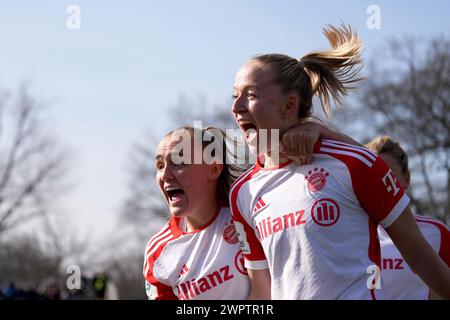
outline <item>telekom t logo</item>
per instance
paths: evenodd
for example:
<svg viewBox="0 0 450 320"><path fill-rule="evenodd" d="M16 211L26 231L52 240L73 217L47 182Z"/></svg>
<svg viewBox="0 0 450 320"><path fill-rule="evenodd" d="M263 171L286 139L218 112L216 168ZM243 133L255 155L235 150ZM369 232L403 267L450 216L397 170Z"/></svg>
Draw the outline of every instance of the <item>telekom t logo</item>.
<svg viewBox="0 0 450 320"><path fill-rule="evenodd" d="M400 190L397 186L396 183L396 179L391 169L389 169L389 170L385 176L382 179L383 182L386 187L388 192L393 192L394 197L398 192Z"/></svg>

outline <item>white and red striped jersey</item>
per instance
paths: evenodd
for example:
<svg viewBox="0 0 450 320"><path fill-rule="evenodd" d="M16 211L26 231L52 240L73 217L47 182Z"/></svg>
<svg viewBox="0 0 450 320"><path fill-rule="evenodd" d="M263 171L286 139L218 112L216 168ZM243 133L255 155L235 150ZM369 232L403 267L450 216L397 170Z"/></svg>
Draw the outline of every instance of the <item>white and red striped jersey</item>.
<svg viewBox="0 0 450 320"><path fill-rule="evenodd" d="M248 269L259 270L269 268L272 281L272 299L375 299L379 292L370 288L372 271L380 266L381 259L377 230L378 223L386 227L393 223L408 205L409 199L399 185L391 170L382 159L366 148L354 146L332 140L320 140L314 147L313 164L300 166L289 161L274 169L265 169L258 163L235 182L231 188L230 197L232 212L245 258L245 264Z"/></svg>
<svg viewBox="0 0 450 320"><path fill-rule="evenodd" d="M429 289L419 276L412 271L384 229L379 226L378 231L381 246L382 266L382 283L381 290L386 298L392 300L423 300L429 298ZM419 216L414 216L420 230L425 238L432 247L450 268L450 231L448 227L442 223L436 220Z"/></svg>
<svg viewBox="0 0 450 320"><path fill-rule="evenodd" d="M226 299L230 300L247 299L249 292L249 284L247 272L244 266L244 260L229 208L221 208L210 222L200 229L187 233L182 231L183 218L171 217L167 224L155 235L149 241L145 252L144 275L146 282L146 289L149 299L160 300L172 299L187 300L201 299L206 300Z"/></svg>

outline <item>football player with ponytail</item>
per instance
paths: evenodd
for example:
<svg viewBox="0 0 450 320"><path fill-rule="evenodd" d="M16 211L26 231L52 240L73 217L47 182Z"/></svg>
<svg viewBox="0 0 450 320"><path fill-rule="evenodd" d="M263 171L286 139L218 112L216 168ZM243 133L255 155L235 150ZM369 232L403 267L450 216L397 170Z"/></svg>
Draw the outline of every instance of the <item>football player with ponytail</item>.
<svg viewBox="0 0 450 320"><path fill-rule="evenodd" d="M433 291L445 298L450 299L450 270L422 236L409 207L410 200L383 159L366 148L324 138L314 145L314 156L311 164L299 166L280 153L272 136L281 136L288 130L300 124L313 113L312 97L318 96L325 114L330 114L332 102L338 104L359 79L361 41L348 25L337 27L329 26L323 30L331 46L331 50L311 52L298 59L282 54L263 54L250 59L238 72L235 77L233 112L251 150L259 156L257 164L235 181L230 191L231 208L251 284L251 299L378 299L384 296L378 291L381 262L380 245L377 236L377 228L380 223L409 265ZM261 140L268 141L263 146Z"/></svg>

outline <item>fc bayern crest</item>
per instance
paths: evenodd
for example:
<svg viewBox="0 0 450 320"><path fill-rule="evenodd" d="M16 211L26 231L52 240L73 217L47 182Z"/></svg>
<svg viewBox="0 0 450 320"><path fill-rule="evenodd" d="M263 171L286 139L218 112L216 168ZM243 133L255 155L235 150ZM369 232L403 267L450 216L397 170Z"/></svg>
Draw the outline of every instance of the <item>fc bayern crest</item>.
<svg viewBox="0 0 450 320"><path fill-rule="evenodd" d="M325 169L316 167L312 170L308 171L307 175L305 175L305 180L307 180L307 185L308 189L312 192L316 192L321 190L326 185L329 174Z"/></svg>
<svg viewBox="0 0 450 320"><path fill-rule="evenodd" d="M239 242L238 236L236 230L234 223L227 225L224 229L223 236L226 242L230 243L231 244L235 244Z"/></svg>

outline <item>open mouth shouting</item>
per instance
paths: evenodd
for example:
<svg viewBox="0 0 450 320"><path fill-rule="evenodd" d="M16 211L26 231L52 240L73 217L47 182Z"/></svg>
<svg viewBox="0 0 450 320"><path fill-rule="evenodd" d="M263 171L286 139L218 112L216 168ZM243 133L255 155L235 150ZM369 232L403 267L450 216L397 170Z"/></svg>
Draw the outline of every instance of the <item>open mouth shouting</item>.
<svg viewBox="0 0 450 320"><path fill-rule="evenodd" d="M257 135L257 126L252 122L244 120L242 120L238 122L241 129L244 133L247 141L249 143L253 142Z"/></svg>
<svg viewBox="0 0 450 320"><path fill-rule="evenodd" d="M183 189L174 187L165 187L164 190L169 203L172 206L176 206L182 203L185 198L185 193Z"/></svg>

